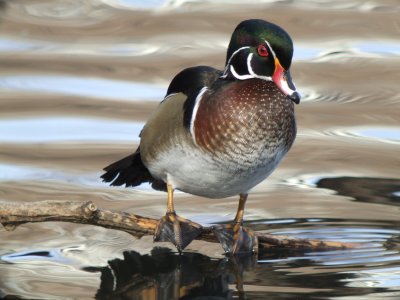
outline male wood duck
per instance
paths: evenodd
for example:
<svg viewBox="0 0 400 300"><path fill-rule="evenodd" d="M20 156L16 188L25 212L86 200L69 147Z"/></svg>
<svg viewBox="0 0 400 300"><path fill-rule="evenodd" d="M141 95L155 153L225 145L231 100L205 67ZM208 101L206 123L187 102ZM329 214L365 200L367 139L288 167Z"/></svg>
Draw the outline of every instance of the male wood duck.
<svg viewBox="0 0 400 300"><path fill-rule="evenodd" d="M296 127L294 111L294 103L299 104L300 97L291 78L290 69L293 52L292 40L286 31L272 23L257 19L250 19L240 23L233 33L228 47L225 70L221 71L207 66L200 66L188 68L177 74L170 84L165 97L143 128L139 147L134 153L106 167L102 178L113 185L137 186L145 182L150 183L154 189L168 191L167 210L166 215L160 219L154 238L155 241L170 241L181 251L195 238L201 233L202 226L177 215L174 208L173 193L175 189L195 195L211 198L222 198L239 195L239 203L237 212L232 224L216 226L214 231L227 255L256 251L256 240L253 232L243 226L244 207L250 190L270 175L290 148L296 136Z"/></svg>

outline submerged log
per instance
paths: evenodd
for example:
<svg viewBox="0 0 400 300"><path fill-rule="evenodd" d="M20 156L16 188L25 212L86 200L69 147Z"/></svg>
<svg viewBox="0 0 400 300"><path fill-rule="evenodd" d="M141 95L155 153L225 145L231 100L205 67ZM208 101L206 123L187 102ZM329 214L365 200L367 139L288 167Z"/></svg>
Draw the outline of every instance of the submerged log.
<svg viewBox="0 0 400 300"><path fill-rule="evenodd" d="M82 224L88 224L126 232L138 238L147 235L153 235L159 220L129 213L106 210L97 207L94 202L90 201L85 202L73 201L40 201L36 202L24 202L20 203L4 202L0 202L0 222L6 230L10 231L16 229L20 224L55 221L68 222ZM350 243L295 238L293 237L256 232L258 242L259 252L264 249L273 248L311 250L324 250L347 249L356 247L356 244ZM218 242L212 231L212 227L204 227L202 234L196 239L212 242Z"/></svg>

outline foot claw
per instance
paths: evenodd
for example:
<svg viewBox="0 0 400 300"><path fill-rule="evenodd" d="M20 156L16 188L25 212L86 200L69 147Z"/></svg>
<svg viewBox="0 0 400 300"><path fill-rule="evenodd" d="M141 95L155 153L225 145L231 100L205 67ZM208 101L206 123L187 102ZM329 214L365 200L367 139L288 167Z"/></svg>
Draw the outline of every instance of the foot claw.
<svg viewBox="0 0 400 300"><path fill-rule="evenodd" d="M257 253L258 247L256 238L253 231L248 228L244 227L239 223L233 223L235 224L221 225L216 226L212 229L215 235L221 244L226 254L234 255L238 254L242 254Z"/></svg>
<svg viewBox="0 0 400 300"><path fill-rule="evenodd" d="M161 241L162 242L170 242L175 245L175 246L180 253L182 252L184 248L202 232L202 226L198 224L184 218L180 217L174 213L168 213L163 217L161 218L155 232L154 239L155 242Z"/></svg>

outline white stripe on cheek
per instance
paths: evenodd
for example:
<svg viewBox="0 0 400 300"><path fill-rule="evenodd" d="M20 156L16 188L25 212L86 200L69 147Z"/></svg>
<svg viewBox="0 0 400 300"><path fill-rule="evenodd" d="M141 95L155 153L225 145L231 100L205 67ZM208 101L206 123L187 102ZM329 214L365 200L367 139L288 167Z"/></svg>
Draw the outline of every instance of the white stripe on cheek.
<svg viewBox="0 0 400 300"><path fill-rule="evenodd" d="M250 53L248 56L247 61L247 65L249 73L252 77L253 78L257 78L262 79L268 81L272 81L272 77L268 76L259 75L254 72L252 68L251 63L253 55L253 53Z"/></svg>
<svg viewBox="0 0 400 300"><path fill-rule="evenodd" d="M241 75L237 73L233 65L231 65L231 61L236 54L241 51L245 49L249 49L251 47L249 46L245 46L240 48L233 52L227 63L226 67L223 74L220 78L226 78L228 75L228 69L236 79L243 80L254 78L257 78L268 81L272 81L272 77L270 76L266 76L258 74L255 73L251 65L254 53L250 53L247 57L246 62L248 74L245 74ZM265 42L270 50L271 50L272 56L275 57L275 53L268 42L265 39Z"/></svg>
<svg viewBox="0 0 400 300"><path fill-rule="evenodd" d="M224 78L227 77L228 73L229 72L227 72L231 62L232 58L240 51L244 49L246 49L250 48L249 46L246 46L242 47L233 52L228 61L226 65L226 67L222 76L220 77Z"/></svg>
<svg viewBox="0 0 400 300"><path fill-rule="evenodd" d="M238 74L235 70L233 66L231 64L230 68L231 72L235 78L240 79L238 80L242 80L254 78L254 76L249 74L241 75Z"/></svg>

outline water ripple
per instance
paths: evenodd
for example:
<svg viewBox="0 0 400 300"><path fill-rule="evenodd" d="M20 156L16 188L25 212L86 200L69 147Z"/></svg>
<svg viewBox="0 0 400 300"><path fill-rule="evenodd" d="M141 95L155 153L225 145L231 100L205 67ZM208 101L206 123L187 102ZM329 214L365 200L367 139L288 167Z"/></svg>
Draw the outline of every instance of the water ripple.
<svg viewBox="0 0 400 300"><path fill-rule="evenodd" d="M45 76L37 75L17 75L13 76L4 76L0 77L0 90L7 91L14 91L57 93L69 95L74 95L106 99L114 99L126 101L141 100L154 100L159 101L164 97L166 89L155 85L135 82L88 77L71 76L49 75Z"/></svg>
<svg viewBox="0 0 400 300"><path fill-rule="evenodd" d="M72 262L61 254L60 249L32 249L25 251L17 252L1 256L0 259L6 262L13 263L20 263L33 262L40 263L44 261L51 262L56 262L65 264L69 264Z"/></svg>
<svg viewBox="0 0 400 300"><path fill-rule="evenodd" d="M353 127L350 126L342 128L330 128L332 129L316 132L318 131L311 131L307 133L307 131L303 132L303 134L310 134L315 136L324 137L337 137L359 139L368 140L372 140L378 142L396 144L400 143L400 127L390 126L355 126Z"/></svg>
<svg viewBox="0 0 400 300"><path fill-rule="evenodd" d="M171 1L161 0L148 0L144 1L140 0L99 0L103 3L112 7L114 7L120 9L138 10L139 9L153 9L157 8L162 7L165 2L169 2Z"/></svg>
<svg viewBox="0 0 400 300"><path fill-rule="evenodd" d="M89 173L83 174L69 173L65 171L44 168L29 166L24 166L8 164L0 164L0 182L5 181L19 181L34 180L38 181L43 180L43 181L64 182L68 182L69 184L73 184L96 187L103 187L107 184L102 183L98 173Z"/></svg>
<svg viewBox="0 0 400 300"><path fill-rule="evenodd" d="M327 47L323 51L319 52L314 61L322 62L331 61L335 61L339 59L360 58L384 58L397 57L400 53L400 43L397 41L386 41L364 40L358 42L353 40L343 40L340 47L335 46ZM336 45L339 42L335 42Z"/></svg>
<svg viewBox="0 0 400 300"><path fill-rule="evenodd" d="M309 261L316 265L328 267L337 267L346 268L350 266L369 266L382 265L400 262L400 255L398 246L387 248L387 242L392 239L400 236L400 230L396 228L375 228L370 225L362 225L362 222L352 221L353 226L347 226L345 221L342 226L338 220L333 223L328 220L320 220L319 222L311 224L307 223L297 224L306 228L293 228L273 231L274 234L290 236L294 236L297 238L316 239L346 242L359 244L356 248L350 249L330 251L312 252L308 252L303 255L291 256L284 258L263 258L258 261L261 263L292 263L300 261Z"/></svg>
<svg viewBox="0 0 400 300"><path fill-rule="evenodd" d="M319 62L332 61L344 58L359 58L368 57L383 58L398 57L400 54L400 43L396 40L379 41L373 40L364 40L358 41L344 39L340 42L340 46L337 47L338 41L324 45L324 49L318 44L309 43L297 45L294 54L294 60L308 60L313 59L314 62Z"/></svg>
<svg viewBox="0 0 400 300"><path fill-rule="evenodd" d="M303 130L299 135L311 136L316 137L323 138L336 137L357 139L368 140L372 140L378 142L394 144L400 144L400 127L390 126L353 126L355 127L347 126L349 127L337 128L331 128L327 130Z"/></svg>
<svg viewBox="0 0 400 300"><path fill-rule="evenodd" d="M143 127L143 123L137 122L115 121L116 120L72 117L45 117L37 118L33 117L22 119L0 119L0 141L8 143L28 143L61 142L82 141L86 142L113 141L124 142L128 141L131 143L139 140L139 134Z"/></svg>
<svg viewBox="0 0 400 300"><path fill-rule="evenodd" d="M358 277L354 278L344 279L341 281L346 282L346 286L353 287L362 287L366 286L371 287L380 287L387 288L393 287L398 288L400 285L400 267L388 267L386 268L379 268L367 270L362 270L358 271ZM342 272L347 274L350 272Z"/></svg>
<svg viewBox="0 0 400 300"><path fill-rule="evenodd" d="M363 138L375 140L382 142L393 143L397 144L400 143L400 127L388 127L382 126L376 127L364 126L362 127L348 127L345 129L335 131L338 135Z"/></svg>
<svg viewBox="0 0 400 300"><path fill-rule="evenodd" d="M129 57L149 55L161 51L165 52L167 50L161 45L142 43L112 43L114 42L82 43L77 44L71 43L64 43L53 41L49 41L34 39L25 39L4 37L0 37L0 52L7 53L11 52L16 53L29 53L29 55L69 55L114 56L120 57L123 56L129 56Z"/></svg>

